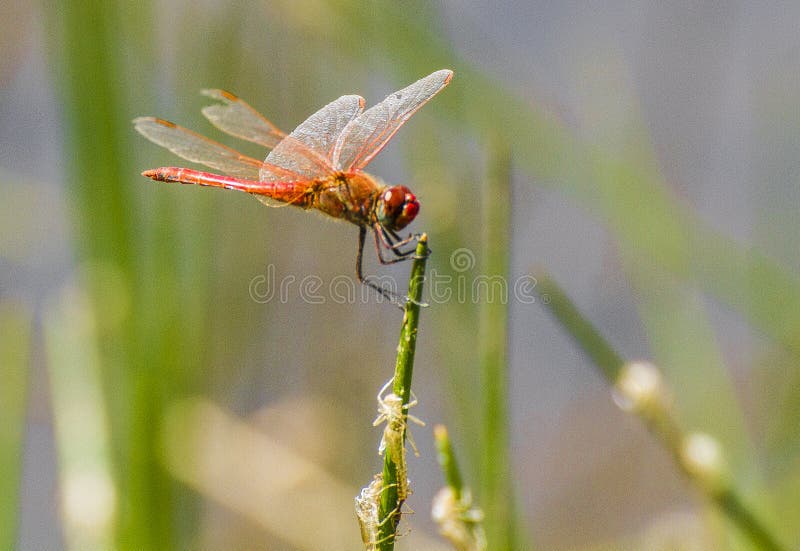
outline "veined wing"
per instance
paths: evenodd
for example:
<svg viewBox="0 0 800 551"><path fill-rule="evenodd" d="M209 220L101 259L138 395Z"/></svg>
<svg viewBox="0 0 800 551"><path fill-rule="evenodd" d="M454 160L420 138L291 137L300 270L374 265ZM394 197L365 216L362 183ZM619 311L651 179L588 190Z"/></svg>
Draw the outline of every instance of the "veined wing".
<svg viewBox="0 0 800 551"><path fill-rule="evenodd" d="M333 175L336 171L331 159L337 140L343 129L361 113L364 105L364 99L355 95L345 95L330 103L309 117L286 138L278 144L266 158L267 163L283 167L309 179L321 178Z"/></svg>
<svg viewBox="0 0 800 551"><path fill-rule="evenodd" d="M417 81L409 86L390 95L380 103L372 107L350 122L344 129L339 137L332 157L334 166L338 169L344 171L359 170L364 168L383 148L390 139L411 116L449 83L453 75L451 70L439 70Z"/></svg>
<svg viewBox="0 0 800 551"><path fill-rule="evenodd" d="M133 120L136 130L151 141L190 161L202 164L230 175L246 179L267 181L282 180L304 180L302 176L285 168L273 166L242 154L228 147L168 121L152 117L141 117Z"/></svg>
<svg viewBox="0 0 800 551"><path fill-rule="evenodd" d="M204 107L201 111L212 124L221 130L233 136L259 144L270 149L274 148L286 135L272 123L264 117L244 101L229 92L218 89L207 89L200 92L222 103Z"/></svg>

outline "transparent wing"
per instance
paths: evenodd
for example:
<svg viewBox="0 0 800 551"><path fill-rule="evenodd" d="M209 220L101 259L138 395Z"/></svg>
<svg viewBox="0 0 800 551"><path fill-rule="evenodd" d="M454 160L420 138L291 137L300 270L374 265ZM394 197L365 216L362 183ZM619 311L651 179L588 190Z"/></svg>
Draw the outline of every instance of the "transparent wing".
<svg viewBox="0 0 800 551"><path fill-rule="evenodd" d="M275 147L286 135L273 124L244 101L227 91L216 89L205 89L201 93L222 103L203 107L202 112L214 126L231 135L245 140L259 144L271 149Z"/></svg>
<svg viewBox="0 0 800 551"><path fill-rule="evenodd" d="M339 136L332 158L334 166L340 170L347 171L363 169L383 148L390 139L411 116L449 83L453 75L451 70L440 70L417 81L409 86L390 95L380 103L372 107L350 122Z"/></svg>
<svg viewBox="0 0 800 551"><path fill-rule="evenodd" d="M295 172L309 179L319 178L329 176L336 172L331 159L338 137L346 126L363 111L364 99L355 95L345 95L330 103L312 115L300 125L286 138L277 145L267 157L266 162Z"/></svg>
<svg viewBox="0 0 800 551"><path fill-rule="evenodd" d="M229 175L247 179L264 181L285 180L303 180L302 176L285 168L273 166L242 154L230 148L168 121L152 117L141 117L133 120L135 129L149 140L169 150L184 159L205 165Z"/></svg>

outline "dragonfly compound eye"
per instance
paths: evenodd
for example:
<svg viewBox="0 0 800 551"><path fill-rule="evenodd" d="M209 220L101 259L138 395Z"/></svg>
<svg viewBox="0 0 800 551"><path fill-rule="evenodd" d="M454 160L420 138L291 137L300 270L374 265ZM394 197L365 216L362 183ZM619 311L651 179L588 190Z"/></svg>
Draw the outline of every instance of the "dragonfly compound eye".
<svg viewBox="0 0 800 551"><path fill-rule="evenodd" d="M384 191L381 195L377 207L377 216L381 224L390 229L395 230L400 230L410 223L415 218L419 211L419 203L414 194L406 186L392 186Z"/></svg>

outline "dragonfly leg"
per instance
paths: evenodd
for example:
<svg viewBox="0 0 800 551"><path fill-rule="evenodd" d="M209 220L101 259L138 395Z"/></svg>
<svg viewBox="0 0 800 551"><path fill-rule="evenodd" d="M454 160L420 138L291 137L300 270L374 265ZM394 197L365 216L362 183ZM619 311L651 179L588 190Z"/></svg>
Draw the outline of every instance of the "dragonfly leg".
<svg viewBox="0 0 800 551"><path fill-rule="evenodd" d="M401 250L391 242L391 238L385 234L384 229L377 223L374 230L375 247L377 256L381 264L386 265L392 264L410 259L416 250L413 249L406 251ZM391 250L397 258L387 259L384 258L381 251L382 247Z"/></svg>
<svg viewBox="0 0 800 551"><path fill-rule="evenodd" d="M420 236L413 235L406 239L396 242L395 239L401 239L394 232L385 228L376 222L373 227L376 240L376 246L378 250L378 256L382 264L389 264L408 259L415 251L415 249L404 251L400 248L418 239ZM386 249L390 250L398 258L392 261L384 261L381 255L380 250L381 246Z"/></svg>
<svg viewBox="0 0 800 551"><path fill-rule="evenodd" d="M359 230L358 249L356 263L356 274L359 282L368 286L376 291L385 298L402 309L405 307L405 298L390 290L380 286L372 281L367 277L363 277L363 251L365 243L367 227L360 226ZM384 263L379 251L378 256L382 263Z"/></svg>
<svg viewBox="0 0 800 551"><path fill-rule="evenodd" d="M411 251L399 251L399 248L411 243L417 242L420 238L422 234L410 234L407 238L403 239L393 230L381 227L381 229L384 233L383 238L384 236L389 243L388 249L389 247L395 254L402 255L408 255L415 251L415 248ZM426 251L426 256L429 256L432 251L428 248ZM393 243L392 239L397 240ZM415 255L413 258L417 258Z"/></svg>
<svg viewBox="0 0 800 551"><path fill-rule="evenodd" d="M395 231L390 229L384 228L387 234L397 241L397 242L393 244L397 247L401 247L406 245L410 243L418 241L422 234L411 234L405 239L401 238Z"/></svg>
<svg viewBox="0 0 800 551"><path fill-rule="evenodd" d="M421 236L422 238L422 233L410 233L406 238L401 240L396 246L401 247L404 245L418 241ZM395 231L391 230L386 230L396 239L400 239L400 237ZM433 251L428 247L426 247L425 252L426 257L430 256ZM416 246L414 251L416 253ZM417 258L415 254L414 258Z"/></svg>

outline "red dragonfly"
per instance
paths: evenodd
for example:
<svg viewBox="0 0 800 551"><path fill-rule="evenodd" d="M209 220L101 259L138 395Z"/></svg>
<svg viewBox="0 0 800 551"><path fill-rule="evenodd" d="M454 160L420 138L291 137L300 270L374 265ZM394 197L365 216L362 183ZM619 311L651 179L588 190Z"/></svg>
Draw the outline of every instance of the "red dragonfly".
<svg viewBox="0 0 800 551"><path fill-rule="evenodd" d="M165 167L148 170L141 174L154 180L225 188L248 192L269 206L292 205L307 209L316 209L332 217L348 221L360 227L355 272L359 281L371 287L393 302L401 304L392 292L363 277L362 259L367 229L373 230L377 257L383 265L408 259L415 249L402 250L417 239L417 234L402 238L396 233L406 227L418 214L420 206L414 194L404 185L389 186L363 170L410 117L450 82L453 74L451 70L439 70L392 94L364 112L365 99L356 95L345 95L323 107L287 135L242 100L224 90L203 90L202 93L221 102L201 109L204 116L219 129L235 137L259 144L271 150L263 162L167 121L151 117L143 117L133 120L136 130L153 142L168 149L184 159L207 166L225 175L177 167ZM385 259L381 249L391 252L395 257Z"/></svg>

